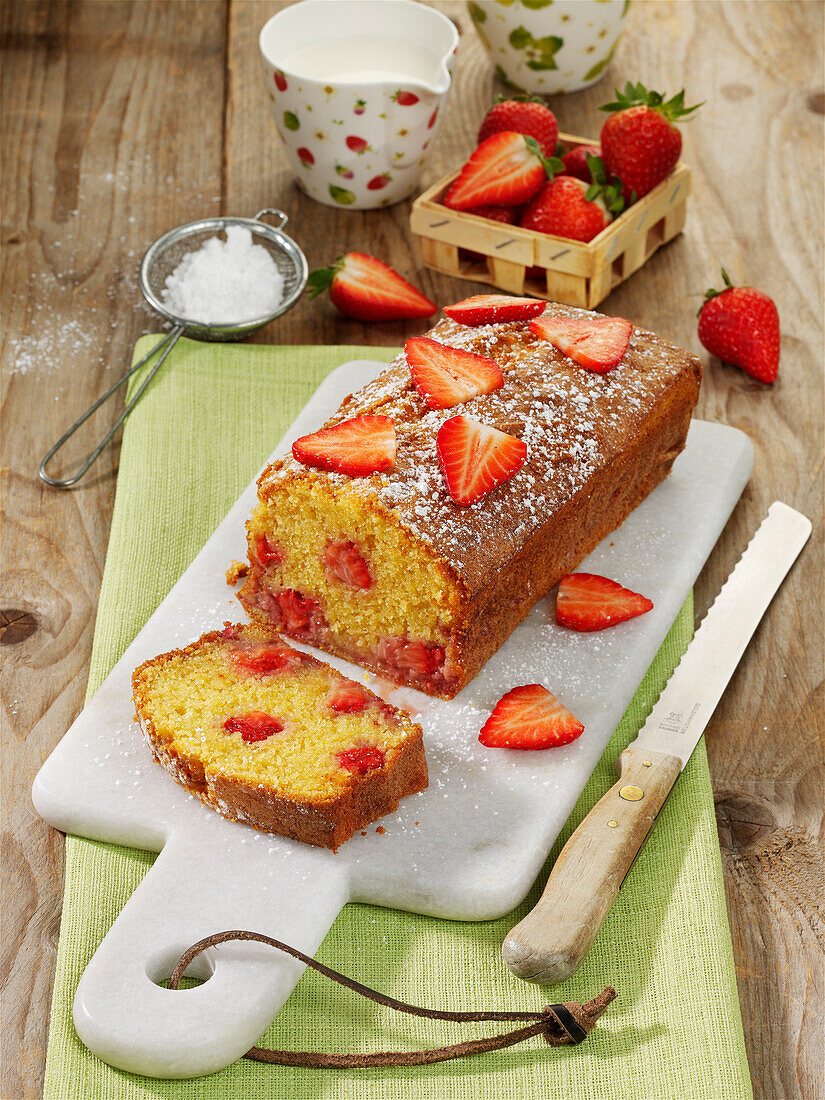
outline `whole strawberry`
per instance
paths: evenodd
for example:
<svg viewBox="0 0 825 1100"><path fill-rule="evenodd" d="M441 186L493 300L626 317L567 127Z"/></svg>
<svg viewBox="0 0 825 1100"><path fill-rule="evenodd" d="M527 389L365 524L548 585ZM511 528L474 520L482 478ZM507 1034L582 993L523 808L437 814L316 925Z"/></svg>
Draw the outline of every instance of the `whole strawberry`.
<svg viewBox="0 0 825 1100"><path fill-rule="evenodd" d="M625 187L625 197L630 200L633 192L638 199L661 183L677 164L682 146L682 135L673 123L696 110L701 104L686 108L684 104L684 89L666 102L662 94L647 90L641 83L634 85L628 82L623 93L615 89L616 101L603 105L600 109L611 113L611 117L603 125L601 135L602 157L609 172L621 178Z"/></svg>
<svg viewBox="0 0 825 1100"><path fill-rule="evenodd" d="M707 290L705 302L699 313L698 334L700 341L709 352L724 361L738 367L761 382L771 383L777 378L780 353L780 331L778 309L771 298L752 287L734 287L723 268L724 291Z"/></svg>
<svg viewBox="0 0 825 1100"><path fill-rule="evenodd" d="M592 180L590 185L573 176L559 175L544 185L539 193L526 208L520 222L521 227L587 243L600 233L624 207L619 181L608 181L600 158L589 156L587 163Z"/></svg>
<svg viewBox="0 0 825 1100"><path fill-rule="evenodd" d="M558 137L558 123L552 110L538 97L520 96L507 97L500 97L483 120L478 136L478 144L493 134L504 131L512 131L534 137L547 157L554 156Z"/></svg>

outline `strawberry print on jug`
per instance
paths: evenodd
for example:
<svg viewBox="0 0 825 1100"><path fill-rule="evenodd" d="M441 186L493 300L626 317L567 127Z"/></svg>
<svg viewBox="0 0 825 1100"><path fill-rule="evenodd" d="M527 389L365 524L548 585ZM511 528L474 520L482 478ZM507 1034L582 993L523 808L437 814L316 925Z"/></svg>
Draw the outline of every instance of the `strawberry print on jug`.
<svg viewBox="0 0 825 1100"><path fill-rule="evenodd" d="M317 201L342 208L366 209L393 205L416 191L428 149L437 131L449 90L458 42L456 27L438 10L407 0L304 0L273 15L260 32L260 47L269 102L292 169L302 191Z"/></svg>

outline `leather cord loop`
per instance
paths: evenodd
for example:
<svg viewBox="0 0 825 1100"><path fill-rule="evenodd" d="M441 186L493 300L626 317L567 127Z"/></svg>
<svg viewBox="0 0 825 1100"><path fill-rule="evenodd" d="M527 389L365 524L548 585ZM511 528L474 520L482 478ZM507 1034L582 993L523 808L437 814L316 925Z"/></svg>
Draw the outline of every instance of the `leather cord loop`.
<svg viewBox="0 0 825 1100"><path fill-rule="evenodd" d="M576 1045L587 1036L616 995L615 990L609 986L584 1006L574 1002L547 1006L542 1011L455 1011L421 1008L382 994L322 964L299 950L269 936L244 930L229 930L206 937L194 944L181 956L169 979L169 989L176 990L185 971L192 961L205 950L229 941L251 941L263 943L289 955L330 979L379 1004L418 1017L464 1022L489 1021L531 1021L527 1025L495 1035L439 1048L416 1051L353 1053L271 1050L255 1046L244 1057L273 1064L319 1068L358 1068L424 1065L503 1049L540 1034L551 1046Z"/></svg>

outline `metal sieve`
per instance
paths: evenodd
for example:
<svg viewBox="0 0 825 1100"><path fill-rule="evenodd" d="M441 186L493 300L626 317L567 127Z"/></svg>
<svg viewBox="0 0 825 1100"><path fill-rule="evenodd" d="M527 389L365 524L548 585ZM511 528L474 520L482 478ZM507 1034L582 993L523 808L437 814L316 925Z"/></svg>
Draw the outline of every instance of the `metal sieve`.
<svg viewBox="0 0 825 1100"><path fill-rule="evenodd" d="M150 352L121 376L71 427L46 454L38 468L39 477L51 487L70 487L81 479L137 403L182 334L204 341L233 341L242 339L284 313L294 305L304 290L308 274L307 260L297 243L282 231L288 219L286 214L276 209L264 208L252 218L214 217L186 224L171 230L156 240L145 252L139 271L139 287L150 306L173 324L171 330ZM249 321L225 324L208 324L175 315L163 304L161 297L166 281L187 253L200 249L205 242L231 226L249 228L257 243L267 248L284 280L284 297L275 311ZM77 429L137 371L156 355L157 360L112 427L79 470L70 477L60 480L46 474L46 466ZM266 214L280 219L276 227L260 220Z"/></svg>

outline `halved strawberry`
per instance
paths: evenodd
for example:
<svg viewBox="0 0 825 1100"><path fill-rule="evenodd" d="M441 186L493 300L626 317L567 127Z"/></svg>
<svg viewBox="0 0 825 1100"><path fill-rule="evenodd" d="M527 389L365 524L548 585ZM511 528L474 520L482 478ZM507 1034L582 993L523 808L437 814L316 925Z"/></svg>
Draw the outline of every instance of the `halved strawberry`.
<svg viewBox="0 0 825 1100"><path fill-rule="evenodd" d="M355 682L347 680L333 688L327 699L327 706L336 713L359 713L366 707L369 701L369 697L365 690Z"/></svg>
<svg viewBox="0 0 825 1100"><path fill-rule="evenodd" d="M244 742L253 743L262 741L284 729L284 723L279 719L262 712L251 712L242 716L233 716L224 721L224 728L229 732L239 732Z"/></svg>
<svg viewBox="0 0 825 1100"><path fill-rule="evenodd" d="M442 200L444 205L452 209L465 210L484 205L515 206L530 200L555 168L563 167L561 162L548 162L536 139L511 131L502 131L484 140L472 154Z"/></svg>
<svg viewBox="0 0 825 1100"><path fill-rule="evenodd" d="M290 648L261 645L248 649L241 649L234 651L231 655L231 660L238 669L258 675L266 675L297 668L301 664L302 655Z"/></svg>
<svg viewBox="0 0 825 1100"><path fill-rule="evenodd" d="M490 393L502 386L504 380L502 372L495 361L469 351L448 346L426 337L415 337L406 341L404 348L405 355L415 386L425 402L431 409L451 407L478 395Z"/></svg>
<svg viewBox="0 0 825 1100"><path fill-rule="evenodd" d="M365 476L371 473L390 470L395 465L396 453L396 441L394 424L391 418L381 415L365 415L342 421L330 427L300 438L292 445L292 453L296 460L306 465L353 476Z"/></svg>
<svg viewBox="0 0 825 1100"><path fill-rule="evenodd" d="M339 257L329 267L313 271L309 276L307 284L313 298L328 288L334 304L343 315L355 319L367 322L425 318L436 312L437 306L387 264L368 254L350 252Z"/></svg>
<svg viewBox="0 0 825 1100"><path fill-rule="evenodd" d="M500 699L480 732L479 741L489 747L501 747L515 749L541 749L568 744L578 738L584 730L583 724L559 702L553 694L541 685L533 684L514 688Z"/></svg>
<svg viewBox="0 0 825 1100"><path fill-rule="evenodd" d="M585 318L563 318L545 314L529 324L531 331L550 342L555 347L578 364L596 373L606 373L618 364L626 352L632 330L632 323L622 318L597 315Z"/></svg>
<svg viewBox="0 0 825 1100"><path fill-rule="evenodd" d="M310 626L313 614L318 608L318 602L293 589L283 589L277 593L276 599L279 611L285 629L291 631L303 630Z"/></svg>
<svg viewBox="0 0 825 1100"><path fill-rule="evenodd" d="M618 583L603 576L587 573L577 573L564 576L560 582L556 604L556 620L559 625L583 632L600 630L646 613L655 606L649 599L622 586Z"/></svg>
<svg viewBox="0 0 825 1100"><path fill-rule="evenodd" d="M356 544L350 541L341 540L329 543L323 555L326 578L331 581L337 580L349 587L366 590L371 587L372 579L367 563L358 550Z"/></svg>
<svg viewBox="0 0 825 1100"><path fill-rule="evenodd" d="M347 770L359 775L364 775L373 770L381 769L384 765L385 752L375 747L367 746L357 746L338 753L337 758L341 766Z"/></svg>
<svg viewBox="0 0 825 1100"><path fill-rule="evenodd" d="M443 311L449 318L463 325L474 327L488 324L505 323L530 320L540 315L546 307L546 302L532 298L514 297L503 295L475 295L451 305L443 307Z"/></svg>
<svg viewBox="0 0 825 1100"><path fill-rule="evenodd" d="M438 455L451 497L458 505L465 506L476 501L513 476L526 463L527 447L524 441L462 415L458 415L446 421L439 430L436 441Z"/></svg>

